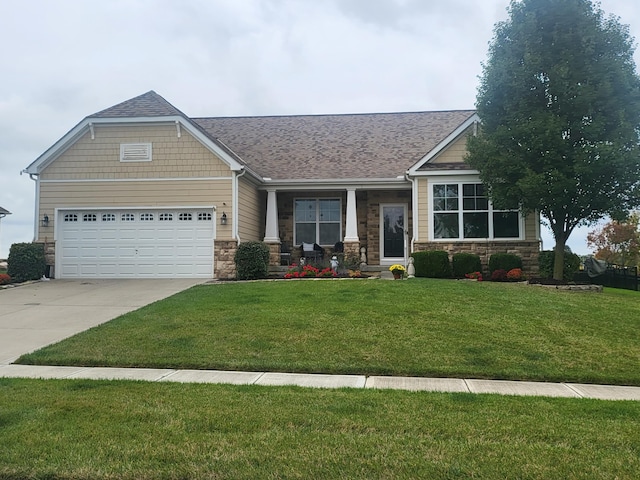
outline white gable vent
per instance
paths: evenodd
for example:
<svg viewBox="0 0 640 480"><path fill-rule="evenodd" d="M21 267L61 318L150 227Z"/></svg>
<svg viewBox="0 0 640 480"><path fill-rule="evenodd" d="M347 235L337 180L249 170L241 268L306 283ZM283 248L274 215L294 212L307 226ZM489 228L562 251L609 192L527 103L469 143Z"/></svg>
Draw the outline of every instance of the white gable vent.
<svg viewBox="0 0 640 480"><path fill-rule="evenodd" d="M120 161L125 162L152 161L152 143L136 143L134 144L120 144Z"/></svg>

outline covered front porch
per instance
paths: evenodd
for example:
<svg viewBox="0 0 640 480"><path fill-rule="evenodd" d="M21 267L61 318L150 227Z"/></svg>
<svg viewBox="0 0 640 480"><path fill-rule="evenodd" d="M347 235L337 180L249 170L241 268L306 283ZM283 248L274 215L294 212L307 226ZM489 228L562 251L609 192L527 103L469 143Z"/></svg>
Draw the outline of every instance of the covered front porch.
<svg viewBox="0 0 640 480"><path fill-rule="evenodd" d="M301 260L325 266L329 265L332 256L336 255L343 265L358 265L367 271L380 271L395 263L406 264L411 251L412 213L412 198L410 184L403 182L392 188L321 188L317 187L306 190L282 188L266 188L266 209L264 242L270 246L270 265L274 271L293 263L299 264ZM307 259L302 244L313 244L319 254Z"/></svg>

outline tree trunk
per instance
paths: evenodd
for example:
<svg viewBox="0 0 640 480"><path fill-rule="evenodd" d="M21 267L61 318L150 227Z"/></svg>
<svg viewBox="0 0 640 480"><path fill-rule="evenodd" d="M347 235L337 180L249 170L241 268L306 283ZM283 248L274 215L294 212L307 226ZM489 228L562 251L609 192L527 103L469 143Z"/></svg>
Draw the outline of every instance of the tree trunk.
<svg viewBox="0 0 640 480"><path fill-rule="evenodd" d="M566 241L562 238L556 238L556 243L554 251L555 253L554 259L553 278L560 281L564 279L564 265L565 247Z"/></svg>

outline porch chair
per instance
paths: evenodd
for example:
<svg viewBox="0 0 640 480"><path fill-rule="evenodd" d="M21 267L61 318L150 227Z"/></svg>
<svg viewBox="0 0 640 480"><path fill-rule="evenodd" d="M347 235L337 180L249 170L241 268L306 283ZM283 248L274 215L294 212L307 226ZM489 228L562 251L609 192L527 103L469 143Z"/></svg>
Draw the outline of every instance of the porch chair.
<svg viewBox="0 0 640 480"><path fill-rule="evenodd" d="M308 261L314 261L323 260L324 252L321 246L316 243L310 244L312 243L305 243L303 242L301 246L301 256L305 258Z"/></svg>

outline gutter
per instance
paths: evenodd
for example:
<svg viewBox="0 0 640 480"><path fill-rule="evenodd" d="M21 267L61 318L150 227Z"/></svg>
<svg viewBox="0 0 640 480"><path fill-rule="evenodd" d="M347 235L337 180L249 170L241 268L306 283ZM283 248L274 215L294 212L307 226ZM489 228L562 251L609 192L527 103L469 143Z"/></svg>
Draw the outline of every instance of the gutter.
<svg viewBox="0 0 640 480"><path fill-rule="evenodd" d="M33 242L35 242L38 238L39 211L40 184L39 174L29 173L29 178L36 183L35 188L35 194L34 217L34 233ZM23 172L28 173L25 169L19 173L22 174Z"/></svg>
<svg viewBox="0 0 640 480"><path fill-rule="evenodd" d="M413 219L412 224L412 236L410 244L410 254L414 252L414 246L418 236L418 220L419 216L418 201L418 193L416 187L416 182L415 178L409 176L409 170L405 174L406 180L410 182L412 186L412 215Z"/></svg>
<svg viewBox="0 0 640 480"><path fill-rule="evenodd" d="M239 183L238 179L246 174L247 172L245 168L241 166L240 173L234 172L233 182L232 189L233 213L233 227L232 238L236 239L239 245L241 242L239 235L239 207L238 203L239 195Z"/></svg>

